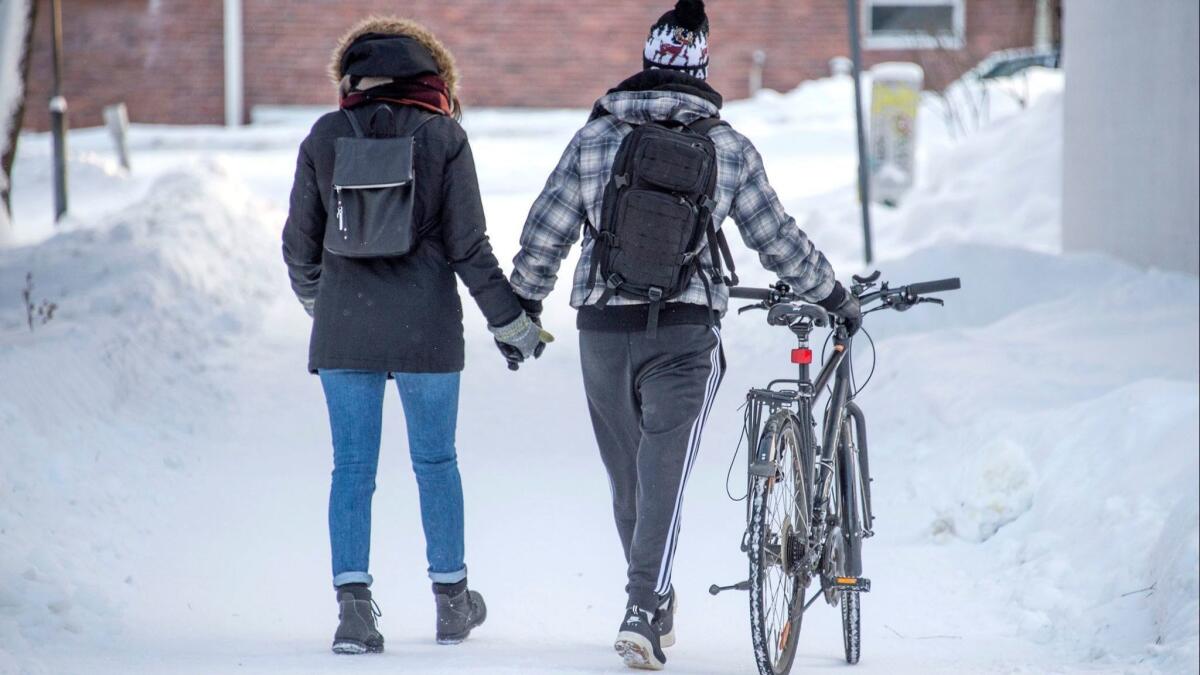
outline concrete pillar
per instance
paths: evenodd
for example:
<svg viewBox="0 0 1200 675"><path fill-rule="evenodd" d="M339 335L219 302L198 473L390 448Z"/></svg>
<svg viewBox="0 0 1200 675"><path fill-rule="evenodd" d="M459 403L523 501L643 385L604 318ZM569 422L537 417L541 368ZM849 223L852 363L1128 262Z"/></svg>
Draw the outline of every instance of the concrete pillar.
<svg viewBox="0 0 1200 675"><path fill-rule="evenodd" d="M1194 0L1155 0L1141 3L1124 0L1066 0L1063 13L1064 66L1066 73L1064 108L1063 245L1067 251L1102 251L1145 266L1200 273L1200 202L1196 188L1200 181L1200 92L1198 72L1198 36L1200 32L1200 5Z"/></svg>

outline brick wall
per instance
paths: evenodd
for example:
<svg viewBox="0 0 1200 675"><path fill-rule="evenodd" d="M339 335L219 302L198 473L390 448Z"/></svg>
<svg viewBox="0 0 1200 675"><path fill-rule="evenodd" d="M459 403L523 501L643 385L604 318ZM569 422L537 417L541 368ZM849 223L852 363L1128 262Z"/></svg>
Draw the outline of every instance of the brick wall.
<svg viewBox="0 0 1200 675"><path fill-rule="evenodd" d="M618 0L596 3L525 0L410 0L401 6L381 0L244 0L246 105L265 104L332 104L335 91L324 75L329 53L339 35L364 14L400 11L427 24L455 52L462 74L464 103L469 106L586 106L610 86L641 68L641 46L650 25L672 1ZM64 4L65 82L73 127L99 124L102 105L123 100L129 105L131 119L141 122L218 123L223 121L222 0L66 0ZM710 0L711 83L730 100L746 96L752 53L759 48L768 53L764 85L786 91L804 80L827 75L830 57L848 54L844 0ZM865 51L867 65L886 60L913 60L923 64L932 87L952 80L992 50L1031 44L1035 0L967 0L967 46L959 52L915 51ZM43 0L36 37L28 126L44 128L50 69L48 0Z"/></svg>
<svg viewBox="0 0 1200 675"><path fill-rule="evenodd" d="M63 0L64 93L68 99L70 123L75 128L102 124L102 106L122 101L127 102L132 120L145 122L202 123L221 122L223 114L222 0ZM34 46L30 67L29 101L25 119L26 128L44 129L48 126L47 102L52 82L51 21L50 0L39 0Z"/></svg>

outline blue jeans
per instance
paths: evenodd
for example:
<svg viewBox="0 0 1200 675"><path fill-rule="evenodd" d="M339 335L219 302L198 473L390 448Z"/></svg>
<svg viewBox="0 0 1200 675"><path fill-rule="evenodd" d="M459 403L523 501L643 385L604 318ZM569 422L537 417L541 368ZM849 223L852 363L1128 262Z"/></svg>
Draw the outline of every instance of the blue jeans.
<svg viewBox="0 0 1200 675"><path fill-rule="evenodd" d="M383 402L388 373L346 370L322 370L319 374L326 397L335 455L328 513L334 585L373 582L368 572L371 526L371 506L380 449ZM438 583L454 583L465 578L463 497L455 450L455 437L460 379L459 373L393 373L403 403L411 458L418 486L430 579Z"/></svg>

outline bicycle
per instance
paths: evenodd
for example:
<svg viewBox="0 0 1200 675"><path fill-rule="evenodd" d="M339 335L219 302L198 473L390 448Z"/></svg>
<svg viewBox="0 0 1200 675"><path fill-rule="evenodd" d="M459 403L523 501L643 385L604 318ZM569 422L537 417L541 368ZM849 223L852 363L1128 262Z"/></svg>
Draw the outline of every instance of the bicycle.
<svg viewBox="0 0 1200 675"><path fill-rule="evenodd" d="M805 304L782 281L766 289L731 287L731 297L759 301L738 310L740 314L753 309L767 309L767 324L789 328L799 342L790 359L799 369L796 379L778 379L747 392L744 434L748 449L747 527L740 546L749 557L749 579L730 586L711 586L712 595L728 590L750 591L751 630L756 662L761 675L787 675L793 664L804 612L822 596L830 606L841 607L845 660L852 665L860 659L860 594L870 590L870 580L862 576L862 540L874 535L865 415L854 399L862 388L855 389L850 355L851 339L845 325L818 306ZM859 299L864 315L886 309L904 311L922 303L945 304L925 294L960 289L960 279L954 278L890 288L877 271L867 277L855 276L851 291ZM814 380L809 376L814 357L808 341L814 328L832 327L833 352ZM823 417L821 443L817 444L814 405L827 387L830 395ZM806 601L805 596L814 578L820 581L819 591Z"/></svg>

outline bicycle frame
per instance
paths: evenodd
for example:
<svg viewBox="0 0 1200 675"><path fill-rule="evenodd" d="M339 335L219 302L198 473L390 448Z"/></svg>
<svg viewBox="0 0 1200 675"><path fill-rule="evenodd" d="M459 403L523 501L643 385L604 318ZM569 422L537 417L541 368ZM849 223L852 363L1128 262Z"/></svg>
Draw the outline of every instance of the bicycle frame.
<svg viewBox="0 0 1200 675"><path fill-rule="evenodd" d="M813 411L820 394L832 383L830 403L824 421L819 456L801 457L806 467L818 466L819 470L813 483L813 502L809 506L813 515L806 565L812 573L823 552L826 530L830 520L834 481L840 478L838 468L849 472L860 471L862 480L862 520L854 525L861 530L850 534L857 540L871 535L870 524L873 519L870 506L869 481L865 435L865 415L852 400L849 353L849 342L844 336L844 329L838 327L835 331L834 355L822 367L815 380L811 380L811 366L806 363L798 364L797 379L779 379L771 381L766 388L750 390L747 397L749 407L746 417L747 441L751 450L748 454L748 480L774 475L776 458L769 454L773 449L759 447L764 427L782 411L794 418L798 427L806 432L812 428ZM842 443L843 420L852 420L859 443L857 458L852 456L849 444ZM853 545L847 553L847 575L861 575L861 551ZM804 323L791 327L802 349L807 347L811 324ZM795 389L780 389L781 385L795 385ZM767 419L763 419L764 406L769 412ZM806 449L812 451L812 443L808 443Z"/></svg>

